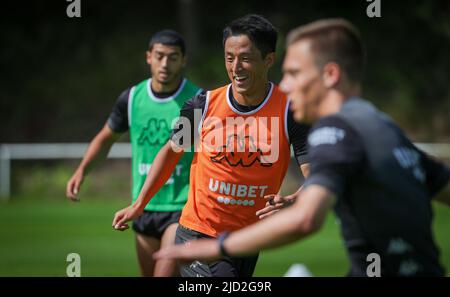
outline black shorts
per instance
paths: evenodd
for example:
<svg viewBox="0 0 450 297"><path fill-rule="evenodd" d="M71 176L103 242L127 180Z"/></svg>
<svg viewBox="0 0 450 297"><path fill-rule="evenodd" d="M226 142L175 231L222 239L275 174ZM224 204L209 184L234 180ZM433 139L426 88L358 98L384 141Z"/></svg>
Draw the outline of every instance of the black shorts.
<svg viewBox="0 0 450 297"><path fill-rule="evenodd" d="M137 219L133 221L132 227L135 232L144 235L156 238L161 239L162 235L168 226L174 223L178 223L179 219L181 215L181 211L171 212L164 212L144 211L142 215Z"/></svg>
<svg viewBox="0 0 450 297"><path fill-rule="evenodd" d="M179 263L180 267L180 273L182 277L252 277L259 254L257 254L253 256L239 258L235 257L225 257L215 262L195 261L186 265ZM182 244L187 241L205 238L212 238L209 236L204 234L187 228L181 225L179 225L176 232L175 244Z"/></svg>

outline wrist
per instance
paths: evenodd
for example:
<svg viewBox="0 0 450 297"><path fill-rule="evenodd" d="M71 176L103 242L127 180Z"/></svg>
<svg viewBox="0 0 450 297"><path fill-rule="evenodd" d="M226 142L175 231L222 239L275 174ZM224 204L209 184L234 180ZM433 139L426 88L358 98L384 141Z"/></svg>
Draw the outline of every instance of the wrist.
<svg viewBox="0 0 450 297"><path fill-rule="evenodd" d="M286 197L284 198L286 198L287 206L294 204L296 200L299 195L302 188L302 186L297 192Z"/></svg>
<svg viewBox="0 0 450 297"><path fill-rule="evenodd" d="M133 205L132 203L132 208L133 208L138 211L142 213L144 211L146 204L143 204L138 198L138 201L137 199Z"/></svg>
<svg viewBox="0 0 450 297"><path fill-rule="evenodd" d="M79 166L81 167L77 168L76 172L79 176L80 175L84 176L85 171L85 167L83 166Z"/></svg>
<svg viewBox="0 0 450 297"><path fill-rule="evenodd" d="M225 242L226 238L231 234L228 232L222 232L217 239L218 240L220 255L223 257L231 257L231 256L228 252L225 247Z"/></svg>

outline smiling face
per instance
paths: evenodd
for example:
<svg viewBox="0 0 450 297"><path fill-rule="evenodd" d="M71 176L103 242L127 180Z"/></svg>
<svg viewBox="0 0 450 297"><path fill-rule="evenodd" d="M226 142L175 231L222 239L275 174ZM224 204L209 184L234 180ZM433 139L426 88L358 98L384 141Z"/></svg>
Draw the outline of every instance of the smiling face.
<svg viewBox="0 0 450 297"><path fill-rule="evenodd" d="M319 115L319 106L326 94L327 90L323 80L322 71L316 66L313 54L311 51L311 44L309 40L301 40L289 46L283 63L283 78L280 84L281 89L287 93L292 102L291 108L296 121L302 122L311 123L318 119Z"/></svg>
<svg viewBox="0 0 450 297"><path fill-rule="evenodd" d="M268 77L267 77L269 68L273 65L274 57L274 53L269 53L264 59L262 56L260 51L253 43L247 35L239 35L235 36L231 36L226 40L224 45L225 55L225 64L229 78L232 83L233 91L239 95L237 97L241 96L254 99L257 98L263 99L267 90Z"/></svg>
<svg viewBox="0 0 450 297"><path fill-rule="evenodd" d="M183 69L186 63L186 59L183 55L180 48L176 46L165 45L160 43L153 44L152 50L147 51L147 62L151 69L152 79L163 85L169 85L177 82L181 76L182 69Z"/></svg>

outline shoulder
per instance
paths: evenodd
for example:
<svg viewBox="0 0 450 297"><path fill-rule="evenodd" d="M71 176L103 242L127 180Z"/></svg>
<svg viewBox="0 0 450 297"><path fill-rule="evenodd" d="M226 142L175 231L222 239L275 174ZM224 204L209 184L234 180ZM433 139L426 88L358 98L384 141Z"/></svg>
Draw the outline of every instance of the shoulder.
<svg viewBox="0 0 450 297"><path fill-rule="evenodd" d="M356 132L345 120L340 117L336 115L333 115L322 118L315 123L311 128L310 133L308 137L308 143L312 146L316 146L322 144L333 144L341 141L345 139L348 134L356 134Z"/></svg>
<svg viewBox="0 0 450 297"><path fill-rule="evenodd" d="M119 98L122 98L122 101L127 101L136 94L141 91L145 91L146 92L149 85L150 80L151 79L147 78L131 86L124 91L120 94Z"/></svg>
<svg viewBox="0 0 450 297"><path fill-rule="evenodd" d="M182 97L187 98L191 98L199 94L204 90L195 84L188 80L189 79L184 78L184 80L181 91Z"/></svg>
<svg viewBox="0 0 450 297"><path fill-rule="evenodd" d="M191 110L195 109L199 109L199 108L203 110L205 106L207 98L207 91L202 89L200 89L198 93L185 102L182 108L183 111Z"/></svg>
<svg viewBox="0 0 450 297"><path fill-rule="evenodd" d="M193 106L197 107L196 108L204 106L207 99L207 95L208 91L201 89L198 94L191 98Z"/></svg>
<svg viewBox="0 0 450 297"><path fill-rule="evenodd" d="M364 153L364 148L361 139L356 131L342 118L336 115L332 115L321 119L313 125L307 139L308 143L309 154L311 159L331 159L337 161L340 159L344 160L353 159L360 159Z"/></svg>
<svg viewBox="0 0 450 297"><path fill-rule="evenodd" d="M121 106L125 105L125 106L127 105L129 100L130 94L132 91L133 87L130 87L121 92L116 101L116 105L121 105Z"/></svg>

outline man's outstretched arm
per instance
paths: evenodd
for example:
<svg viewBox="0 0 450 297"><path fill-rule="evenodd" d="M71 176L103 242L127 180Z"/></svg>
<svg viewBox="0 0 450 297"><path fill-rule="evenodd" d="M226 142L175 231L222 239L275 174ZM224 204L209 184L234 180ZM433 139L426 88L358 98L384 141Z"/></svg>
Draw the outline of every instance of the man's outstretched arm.
<svg viewBox="0 0 450 297"><path fill-rule="evenodd" d="M116 230L123 231L129 228L127 222L128 222L137 218L141 215L145 207L150 200L169 179L177 164L184 152L183 150L174 150L175 145L170 139L161 149L155 158L137 199L133 204L117 212L114 217L112 225Z"/></svg>
<svg viewBox="0 0 450 297"><path fill-rule="evenodd" d="M261 250L278 247L301 239L319 230L322 225L328 211L332 207L335 202L334 196L330 191L323 187L318 185L310 185L302 191L300 195L292 207L284 209L276 214L245 228L231 233L223 242L223 246L228 254L232 256L243 256L255 253ZM190 242L184 245L175 245L161 250L154 255L155 259L174 258L187 261L194 260L216 260L222 257L218 239L203 239Z"/></svg>

